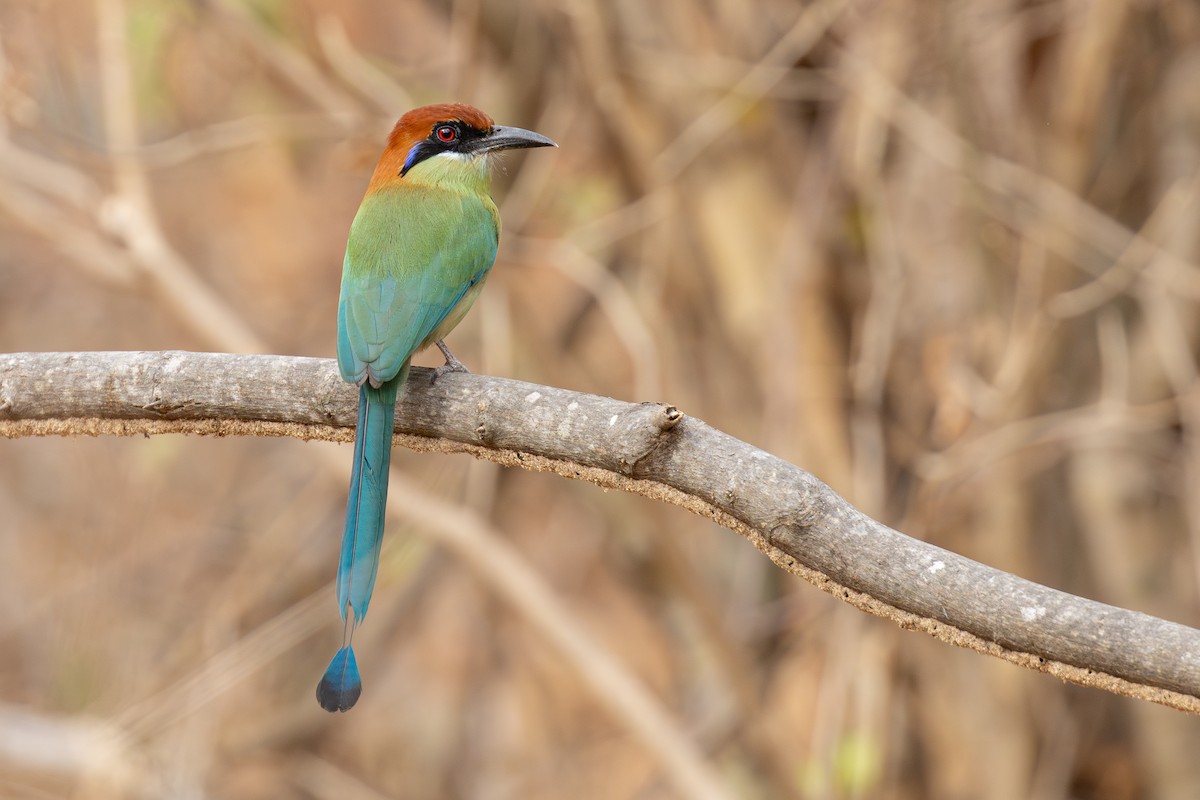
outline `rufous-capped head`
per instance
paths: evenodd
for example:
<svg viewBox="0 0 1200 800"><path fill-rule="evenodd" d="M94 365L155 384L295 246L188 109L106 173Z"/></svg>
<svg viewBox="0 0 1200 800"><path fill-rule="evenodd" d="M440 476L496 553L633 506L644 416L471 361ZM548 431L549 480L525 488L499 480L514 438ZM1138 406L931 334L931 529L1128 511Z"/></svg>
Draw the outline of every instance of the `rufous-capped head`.
<svg viewBox="0 0 1200 800"><path fill-rule="evenodd" d="M473 160L500 150L549 146L556 147L556 143L541 134L519 128L495 125L491 117L473 106L462 104L436 104L413 109L402 116L392 130L372 183L397 177L403 178L413 169L426 160L439 157Z"/></svg>

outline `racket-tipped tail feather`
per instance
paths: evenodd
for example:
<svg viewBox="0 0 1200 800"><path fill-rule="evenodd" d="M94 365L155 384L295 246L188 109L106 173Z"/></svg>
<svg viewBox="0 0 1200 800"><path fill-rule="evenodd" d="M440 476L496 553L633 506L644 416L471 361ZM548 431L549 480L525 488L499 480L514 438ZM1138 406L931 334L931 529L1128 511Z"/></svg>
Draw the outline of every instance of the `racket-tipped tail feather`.
<svg viewBox="0 0 1200 800"><path fill-rule="evenodd" d="M330 712L344 712L353 707L361 695L362 687L361 679L353 648L346 646L338 650L321 679L316 690L316 697L321 707Z"/></svg>

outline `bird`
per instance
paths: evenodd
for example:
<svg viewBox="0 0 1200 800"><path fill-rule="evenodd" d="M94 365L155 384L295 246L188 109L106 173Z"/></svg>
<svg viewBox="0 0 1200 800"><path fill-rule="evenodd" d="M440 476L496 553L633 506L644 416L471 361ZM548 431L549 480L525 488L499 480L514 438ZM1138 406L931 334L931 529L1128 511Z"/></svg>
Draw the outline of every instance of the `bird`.
<svg viewBox="0 0 1200 800"><path fill-rule="evenodd" d="M468 372L443 340L463 318L481 292L497 254L500 226L499 211L489 195L489 163L497 152L521 148L558 147L551 139L533 131L495 124L491 117L469 104L449 103L419 107L403 114L393 128L348 233L337 312L337 360L342 379L359 387L359 401L348 502L335 591L343 624L343 640L316 688L319 705L329 712L347 712L361 696L362 682L352 644L353 633L367 613L378 568L383 532L396 401L406 385L412 355L434 343L447 361L431 377L435 381L448 372Z"/></svg>

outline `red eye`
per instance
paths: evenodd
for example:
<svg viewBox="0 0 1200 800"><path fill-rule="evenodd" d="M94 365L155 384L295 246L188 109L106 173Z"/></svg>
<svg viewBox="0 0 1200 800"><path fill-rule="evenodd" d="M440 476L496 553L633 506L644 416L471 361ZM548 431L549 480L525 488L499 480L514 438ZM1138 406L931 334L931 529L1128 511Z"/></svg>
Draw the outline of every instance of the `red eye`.
<svg viewBox="0 0 1200 800"><path fill-rule="evenodd" d="M435 134L439 141L446 143L454 142L458 137L458 133L457 129L449 125L438 126L435 132Z"/></svg>

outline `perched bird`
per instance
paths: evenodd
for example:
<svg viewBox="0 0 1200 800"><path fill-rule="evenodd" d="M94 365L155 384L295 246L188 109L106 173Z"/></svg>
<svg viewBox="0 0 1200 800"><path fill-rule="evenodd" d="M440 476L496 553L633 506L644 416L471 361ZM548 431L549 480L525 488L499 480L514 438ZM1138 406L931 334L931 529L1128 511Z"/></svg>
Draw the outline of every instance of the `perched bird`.
<svg viewBox="0 0 1200 800"><path fill-rule="evenodd" d="M443 338L460 322L479 295L497 253L499 214L488 193L488 157L502 150L558 145L545 136L523 129L495 125L489 116L467 104L438 104L415 109L402 116L393 129L350 229L344 263L338 311L338 361L342 379L361 387L347 513L335 589L344 626L343 641L316 689L317 699L330 712L350 710L361 694L361 679L351 644L354 630L367 613L380 557L396 399L404 387L413 353L436 343L447 361L435 371L433 380L448 371L467 371L445 346Z"/></svg>

